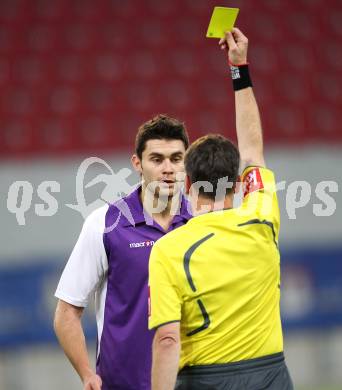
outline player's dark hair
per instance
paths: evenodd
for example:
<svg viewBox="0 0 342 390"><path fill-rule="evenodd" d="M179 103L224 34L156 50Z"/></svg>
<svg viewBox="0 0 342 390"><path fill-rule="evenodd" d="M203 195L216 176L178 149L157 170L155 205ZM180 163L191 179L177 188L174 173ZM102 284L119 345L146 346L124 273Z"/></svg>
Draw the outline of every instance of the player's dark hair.
<svg viewBox="0 0 342 390"><path fill-rule="evenodd" d="M189 140L186 128L184 123L178 120L163 114L159 114L148 121L142 124L139 128L136 136L135 145L135 152L137 156L141 159L147 141L153 139L179 140L183 141L185 149L187 149L189 145Z"/></svg>
<svg viewBox="0 0 342 390"><path fill-rule="evenodd" d="M192 184L199 182L209 182L212 186L212 191L207 191L202 186L196 187L199 194L207 198L214 200L216 196L217 190L220 191L220 180L227 178L225 181L231 183L231 188L224 188L223 196L230 194L234 191L233 187L238 178L238 174L240 158L238 149L231 141L220 135L210 134L200 138L191 144L185 155L185 168L186 172L189 177Z"/></svg>

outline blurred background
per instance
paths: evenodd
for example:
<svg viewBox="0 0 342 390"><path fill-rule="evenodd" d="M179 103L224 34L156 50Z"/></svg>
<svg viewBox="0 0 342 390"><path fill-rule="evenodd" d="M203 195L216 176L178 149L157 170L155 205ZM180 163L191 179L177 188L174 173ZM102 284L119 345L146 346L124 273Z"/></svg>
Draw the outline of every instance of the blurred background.
<svg viewBox="0 0 342 390"><path fill-rule="evenodd" d="M165 0L0 0L0 230L0 390L33 390L81 389L80 381L57 345L51 326L56 301L53 295L60 275L79 234L85 216L105 200L114 200L139 180L134 174L127 175L137 127L160 111L185 121L192 140L209 132L219 132L235 139L233 94L225 55L219 50L217 40L204 38L213 7L217 5L241 8L237 23L250 40L249 59L253 81L263 120L267 163L276 173L282 217L280 248L282 256L282 309L287 360L297 389L323 390L342 389L342 128L342 0L261 0L257 1ZM89 307L84 322L93 358L96 334L93 312Z"/></svg>

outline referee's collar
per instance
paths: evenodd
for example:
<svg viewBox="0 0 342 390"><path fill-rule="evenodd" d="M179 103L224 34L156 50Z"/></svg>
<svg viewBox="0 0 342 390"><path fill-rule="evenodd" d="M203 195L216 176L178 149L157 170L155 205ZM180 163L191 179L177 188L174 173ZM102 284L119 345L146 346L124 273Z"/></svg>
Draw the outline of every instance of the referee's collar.
<svg viewBox="0 0 342 390"><path fill-rule="evenodd" d="M235 208L233 207L227 207L229 208L224 208L220 209L207 211L196 215L193 215L192 220L194 222L196 222L197 219L204 218L208 217L209 218L219 215L224 215L222 214L226 211L235 210Z"/></svg>

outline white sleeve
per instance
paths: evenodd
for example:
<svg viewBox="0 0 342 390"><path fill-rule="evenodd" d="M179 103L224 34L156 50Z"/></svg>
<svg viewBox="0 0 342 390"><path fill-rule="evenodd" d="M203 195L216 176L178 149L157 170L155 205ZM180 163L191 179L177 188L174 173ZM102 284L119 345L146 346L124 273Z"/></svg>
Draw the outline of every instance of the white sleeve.
<svg viewBox="0 0 342 390"><path fill-rule="evenodd" d="M108 209L108 204L92 212L85 221L81 233L68 261L63 272L56 291L55 296L60 299L78 307L83 307L87 306L90 295L95 291L107 275L108 265L108 261L103 241L103 235L105 227L105 216Z"/></svg>

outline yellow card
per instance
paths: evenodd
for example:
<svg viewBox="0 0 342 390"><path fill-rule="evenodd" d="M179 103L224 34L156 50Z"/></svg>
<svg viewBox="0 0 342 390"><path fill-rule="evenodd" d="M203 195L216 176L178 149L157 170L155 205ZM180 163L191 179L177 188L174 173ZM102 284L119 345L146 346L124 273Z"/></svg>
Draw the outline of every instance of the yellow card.
<svg viewBox="0 0 342 390"><path fill-rule="evenodd" d="M209 24L207 32L206 37L211 38L223 38L225 31L230 31L234 26L239 10L239 8L215 7Z"/></svg>

